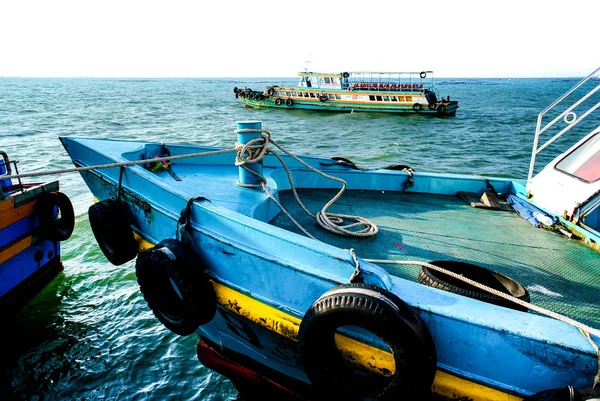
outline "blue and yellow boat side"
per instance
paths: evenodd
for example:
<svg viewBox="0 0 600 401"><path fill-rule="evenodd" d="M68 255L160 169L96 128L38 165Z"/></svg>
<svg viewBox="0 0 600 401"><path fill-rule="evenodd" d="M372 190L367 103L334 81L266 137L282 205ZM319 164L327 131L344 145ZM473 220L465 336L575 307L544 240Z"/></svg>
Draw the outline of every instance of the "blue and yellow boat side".
<svg viewBox="0 0 600 401"><path fill-rule="evenodd" d="M422 114L438 116L454 116L458 108L458 101L440 97L434 84L432 71L417 72L380 73L368 72L346 72L335 74L304 72L299 73L300 80L296 88L273 85L267 87L262 91L255 91L249 88L234 88L234 92L248 108L264 107L345 112L373 112Z"/></svg>
<svg viewBox="0 0 600 401"><path fill-rule="evenodd" d="M2 179L0 191L0 313L4 316L15 313L19 306L28 300L64 269L60 259L60 241L66 239L72 231L72 208L69 213L70 203L64 194L58 195L59 187L58 180L37 184L25 184L7 179ZM6 154L1 152L3 157L0 167L0 174L11 173L11 162ZM59 209L63 214L63 218L56 219ZM12 168L16 168L15 162Z"/></svg>
<svg viewBox="0 0 600 401"><path fill-rule="evenodd" d="M420 383L432 378L425 387L442 396L480 400L516 400L545 389L564 386L589 387L598 371L598 353L590 341L600 341L597 324L600 319L596 295L600 289L600 257L590 246L535 228L512 212L472 207L456 194L484 194L492 187L497 194L529 200L526 188L513 180L385 169L365 171L325 158L303 157L304 164L288 154L268 154L257 164L269 194L239 166L242 155L231 150L187 145L76 138L60 138L76 166L90 168L81 175L99 202L91 215L101 212L105 220L118 211L111 224L97 225L95 235L108 258L122 251L131 259L140 251L136 265L140 287L152 310L167 327L180 334L198 333L198 356L204 364L231 377L240 388L259 382L286 394L311 399L323 384L313 373L320 368L307 364L311 326L316 331L316 305L334 291L345 291L349 298L367 296L382 308L404 306L396 297L409 306L405 317L415 325L415 356L410 347L403 348L415 365L404 366L397 357L397 344L383 332L375 336L351 329L335 333L335 351L377 377L393 377L404 389L386 387L373 399L391 399L401 391L414 391L410 379ZM589 340L570 321L485 302L423 284L418 267L381 264L380 259L426 263L442 260L475 264L512 277L530 291L531 303L563 314L589 328ZM322 230L295 203L292 187L297 188L306 207L314 211L339 190L341 184L311 171L306 165L344 181L347 190L333 209L342 216L359 212L380 226L377 235L366 238L341 237ZM199 259L175 277L168 276L185 253L170 245L180 242L187 245ZM127 232L138 238L134 251L116 246L109 238ZM350 381L335 381L336 371L331 371L326 385L345 395ZM306 237L281 211L280 205L315 238ZM148 165L167 154L171 162L161 170ZM120 162L121 166L95 170L92 166ZM210 284L212 295L199 287L203 280ZM291 182L281 160L288 166ZM329 364L325 354L320 363Z"/></svg>

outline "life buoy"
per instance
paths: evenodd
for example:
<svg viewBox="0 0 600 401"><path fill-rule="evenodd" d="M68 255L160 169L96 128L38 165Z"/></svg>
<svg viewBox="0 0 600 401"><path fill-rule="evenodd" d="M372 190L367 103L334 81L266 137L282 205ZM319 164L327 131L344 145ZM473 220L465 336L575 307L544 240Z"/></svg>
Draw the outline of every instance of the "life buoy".
<svg viewBox="0 0 600 401"><path fill-rule="evenodd" d="M348 78L349 77L349 73L347 72L345 72L341 75L345 78Z"/></svg>
<svg viewBox="0 0 600 401"><path fill-rule="evenodd" d="M267 87L266 92L268 96L273 96L274 94L274 88L270 87Z"/></svg>
<svg viewBox="0 0 600 401"><path fill-rule="evenodd" d="M451 261L432 261L430 264L443 268L505 293L526 302L530 302L530 296L526 288L517 282L510 278L494 271L475 265L463 262ZM493 304L521 311L527 311L527 308L521 306L490 293L479 289L445 274L434 270L423 267L419 273L418 278L418 282L425 285Z"/></svg>
<svg viewBox="0 0 600 401"><path fill-rule="evenodd" d="M290 98L289 97L286 101L286 105L288 106L292 106L293 104L293 100Z"/></svg>
<svg viewBox="0 0 600 401"><path fill-rule="evenodd" d="M282 103L283 102L281 98L276 98L274 102L276 106L280 106Z"/></svg>
<svg viewBox="0 0 600 401"><path fill-rule="evenodd" d="M422 71L421 73L420 71L420 75L419 73L421 79L427 78L425 77L427 76L426 72Z"/></svg>
<svg viewBox="0 0 600 401"><path fill-rule="evenodd" d="M416 103L413 105L413 109L416 113L417 112L421 111L422 107L422 105L418 103Z"/></svg>
<svg viewBox="0 0 600 401"><path fill-rule="evenodd" d="M39 232L41 236L51 241L63 241L69 238L73 232L75 221L75 217L72 204L68 196L61 192L45 192L38 199L35 208L39 223ZM57 211L60 212L60 218L56 219Z"/></svg>
<svg viewBox="0 0 600 401"><path fill-rule="evenodd" d="M134 237L130 224L129 214L124 205L119 201L109 199L101 201L89 207L88 213L90 224L95 238L100 248L107 259L114 265L120 265L134 258L138 251L138 245Z"/></svg>
<svg viewBox="0 0 600 401"><path fill-rule="evenodd" d="M194 333L197 327L210 321L214 317L217 302L213 287L204 273L202 261L179 241L174 239L167 239L162 241L154 247L140 252L136 261L136 273L140 290L153 313L166 328L179 335L188 335Z"/></svg>
<svg viewBox="0 0 600 401"><path fill-rule="evenodd" d="M316 394L325 399L364 400L368 399L389 400L402 400L426 399L430 391L435 375L437 358L434 344L431 335L423 322L408 305L392 293L380 288L363 284L350 284L337 287L325 293L315 301L302 320L299 331L299 343L302 354L304 370L313 386ZM334 334L342 326L356 326L373 334L386 343L394 358L395 370L388 377L347 367L348 363L343 357L335 345Z"/></svg>

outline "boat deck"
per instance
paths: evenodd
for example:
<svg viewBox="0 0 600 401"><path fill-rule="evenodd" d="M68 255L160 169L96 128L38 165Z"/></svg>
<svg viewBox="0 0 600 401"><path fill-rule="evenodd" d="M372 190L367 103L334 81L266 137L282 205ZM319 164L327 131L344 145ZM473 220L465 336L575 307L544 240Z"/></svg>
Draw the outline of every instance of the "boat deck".
<svg viewBox="0 0 600 401"><path fill-rule="evenodd" d="M532 303L571 317L596 328L600 327L600 254L576 241L569 240L557 234L534 227L515 213L473 208L457 197L452 196L406 193L363 191L347 191L328 211L334 213L358 215L369 219L379 226L379 233L374 237L361 239L338 236L321 229L316 222L301 210L290 191L280 191L279 195L282 205L315 237L329 244L346 249L354 248L359 257L371 259L418 260L428 262L439 260L453 260L467 262L488 268L513 278L529 290ZM333 190L299 190L300 197L308 209L315 213L338 192ZM408 265L382 265L390 274L416 282L419 268ZM281 213L270 223L287 230L301 232Z"/></svg>

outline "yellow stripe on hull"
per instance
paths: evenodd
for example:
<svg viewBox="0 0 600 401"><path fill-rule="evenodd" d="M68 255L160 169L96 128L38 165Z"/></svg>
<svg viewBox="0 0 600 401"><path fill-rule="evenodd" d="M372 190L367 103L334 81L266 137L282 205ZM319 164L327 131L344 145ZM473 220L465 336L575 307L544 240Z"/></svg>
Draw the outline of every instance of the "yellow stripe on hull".
<svg viewBox="0 0 600 401"><path fill-rule="evenodd" d="M301 319L266 304L220 283L212 281L218 304L230 311L246 318L269 330L292 340L297 341ZM522 397L510 394L476 383L441 370L437 370L432 389L434 393L450 398L466 397L476 401L521 401ZM371 371L386 375L392 375L395 371L395 362L391 353L336 333L335 343L342 353L351 361ZM155 245L134 233L140 251L154 246Z"/></svg>
<svg viewBox="0 0 600 401"><path fill-rule="evenodd" d="M296 341L301 320L294 316L290 315L219 283L212 281L217 297L217 302L223 307L281 335ZM476 383L467 380L446 372L438 370L432 387L435 393L451 398L464 397L478 401L520 401L522 398ZM385 372L395 372L395 364L392 354L341 335L336 335L335 341L341 352L348 356L362 366L372 371Z"/></svg>
<svg viewBox="0 0 600 401"><path fill-rule="evenodd" d="M14 199L11 198L4 201L0 202L0 229L6 228L10 225L15 223L20 220L31 215L38 200L31 201L21 206L14 208Z"/></svg>
<svg viewBox="0 0 600 401"><path fill-rule="evenodd" d="M0 253L0 265L6 261L31 246L32 242L32 236L28 236L17 241L9 245L4 249Z"/></svg>

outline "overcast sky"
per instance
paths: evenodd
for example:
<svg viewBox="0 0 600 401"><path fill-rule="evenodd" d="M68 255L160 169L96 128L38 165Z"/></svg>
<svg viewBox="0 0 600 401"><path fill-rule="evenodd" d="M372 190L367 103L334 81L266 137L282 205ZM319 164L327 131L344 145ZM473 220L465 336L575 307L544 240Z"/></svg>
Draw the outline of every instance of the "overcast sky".
<svg viewBox="0 0 600 401"><path fill-rule="evenodd" d="M388 1L288 0L199 0L195 1L73 0L0 0L0 76L70 77L292 77L306 66L305 61L311 59L310 70L324 72L359 71L410 71L433 70L437 77L540 77L583 76L600 66L600 43L598 23L600 4L599 0L533 0L423 1L392 0Z"/></svg>

